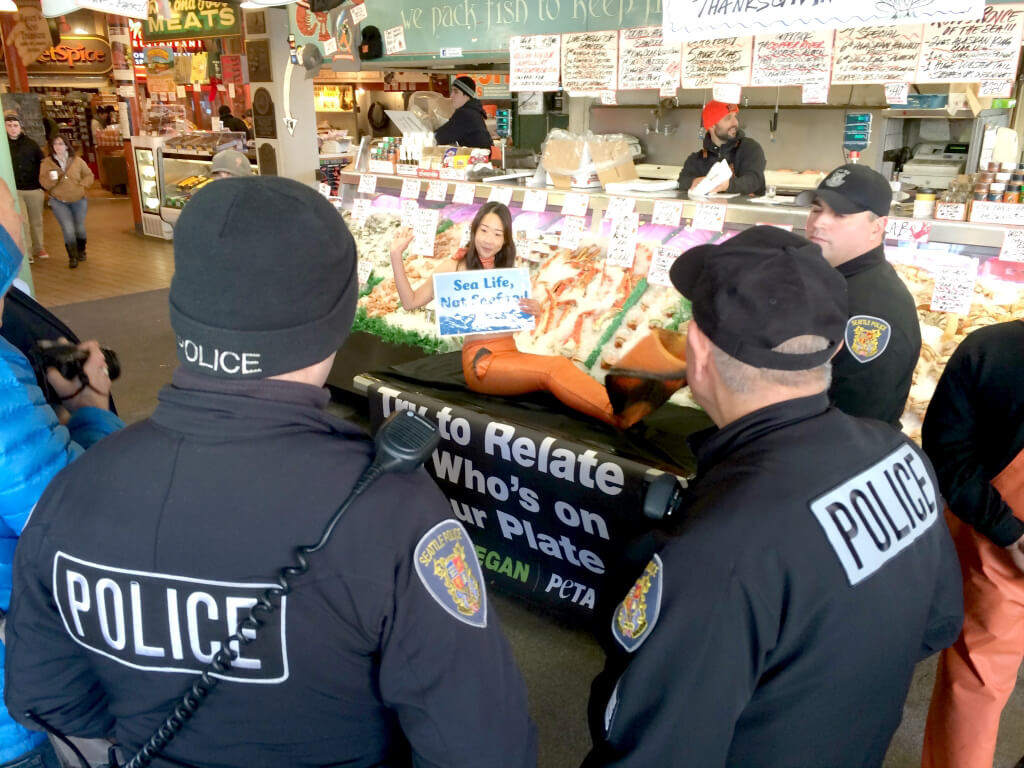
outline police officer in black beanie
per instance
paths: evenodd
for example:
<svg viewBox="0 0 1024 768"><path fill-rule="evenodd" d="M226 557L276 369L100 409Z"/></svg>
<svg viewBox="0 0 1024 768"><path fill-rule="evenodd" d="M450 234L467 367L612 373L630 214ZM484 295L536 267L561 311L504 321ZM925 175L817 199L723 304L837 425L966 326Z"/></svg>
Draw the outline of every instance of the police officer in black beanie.
<svg viewBox="0 0 1024 768"><path fill-rule="evenodd" d="M459 76L452 81L451 102L455 110L451 118L435 132L435 138L438 144L456 144L467 147L490 148L493 142L485 123L485 113L481 103L476 97L476 83L470 76Z"/></svg>
<svg viewBox="0 0 1024 768"><path fill-rule="evenodd" d="M7 625L7 700L13 714L32 729L42 722L69 735L112 737L131 755L143 746L283 566L293 562L293 548L314 543L373 457L373 444L361 430L328 414L325 381L336 352L350 331L357 295L355 243L341 218L323 197L299 182L273 177L227 178L202 189L177 223L170 314L181 364L152 417L95 446L96 460L79 461L49 486L23 535L15 563L14 603ZM488 599L473 545L436 486L423 470L388 474L359 496L277 609L238 651L238 659L153 765L234 766L501 766L527 768L536 764L536 737L528 712L524 683Z"/></svg>
<svg viewBox="0 0 1024 768"><path fill-rule="evenodd" d="M696 439L697 475L674 527L613 615L608 666L594 686L590 712L595 747L585 766L724 766L748 768L880 766L898 723L916 661L955 641L962 619L959 566L944 520L937 482L925 455L900 433L877 421L853 418L828 404L830 362L842 343L847 313L844 279L806 239L773 227L754 227L719 245L698 246L682 255L671 268L671 281L693 304L687 339L687 374L693 396L718 426Z"/></svg>

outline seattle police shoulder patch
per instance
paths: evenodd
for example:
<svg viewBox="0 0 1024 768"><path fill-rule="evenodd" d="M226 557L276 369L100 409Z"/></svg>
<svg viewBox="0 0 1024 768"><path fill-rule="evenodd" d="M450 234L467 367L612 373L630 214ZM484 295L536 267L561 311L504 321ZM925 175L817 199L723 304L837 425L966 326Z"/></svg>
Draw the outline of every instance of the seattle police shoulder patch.
<svg viewBox="0 0 1024 768"><path fill-rule="evenodd" d="M663 587L663 565L659 556L655 554L615 612L612 622L612 633L616 640L627 652L632 653L640 647L649 635L658 620Z"/></svg>
<svg viewBox="0 0 1024 768"><path fill-rule="evenodd" d="M892 328L888 322L876 317L865 315L856 315L849 318L844 335L845 345L854 359L861 363L866 363L880 356L885 350L891 338Z"/></svg>
<svg viewBox="0 0 1024 768"><path fill-rule="evenodd" d="M430 596L450 614L464 623L481 628L487 627L486 592L479 563L472 542L462 525L456 520L448 519L434 526L417 543L414 553L414 565L421 581Z"/></svg>

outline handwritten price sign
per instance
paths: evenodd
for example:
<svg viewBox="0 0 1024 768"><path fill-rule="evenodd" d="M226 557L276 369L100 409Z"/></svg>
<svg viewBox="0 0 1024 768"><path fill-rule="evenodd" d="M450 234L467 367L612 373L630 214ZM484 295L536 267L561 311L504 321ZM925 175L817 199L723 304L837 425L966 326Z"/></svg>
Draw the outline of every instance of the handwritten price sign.
<svg viewBox="0 0 1024 768"><path fill-rule="evenodd" d="M681 254L680 250L663 246L657 248L652 257L648 273L648 281L650 284L670 287L672 286L669 274L670 269L672 265Z"/></svg>
<svg viewBox="0 0 1024 768"><path fill-rule="evenodd" d="M740 101L741 95L741 85L732 83L715 83L712 89L713 99L727 104L736 104Z"/></svg>
<svg viewBox="0 0 1024 768"><path fill-rule="evenodd" d="M400 195L401 198L407 198L418 199L420 192L420 181L413 179L404 179L402 185Z"/></svg>
<svg viewBox="0 0 1024 768"><path fill-rule="evenodd" d="M631 268L635 260L638 230L639 226L639 214L632 212L624 215L614 220L614 224L609 242L607 257L607 264L625 268Z"/></svg>
<svg viewBox="0 0 1024 768"><path fill-rule="evenodd" d="M1004 240L1000 254L999 259L1003 261L1024 262L1024 229L1006 229L1004 236Z"/></svg>
<svg viewBox="0 0 1024 768"><path fill-rule="evenodd" d="M358 188L358 193L369 194L374 194L376 190L378 176L370 174L365 174L360 177Z"/></svg>
<svg viewBox="0 0 1024 768"><path fill-rule="evenodd" d="M670 226L678 226L681 219L683 207L682 201L659 200L654 203L651 222L654 224Z"/></svg>
<svg viewBox="0 0 1024 768"><path fill-rule="evenodd" d="M1011 96L1013 83L1008 81L995 81L989 80L980 82L979 91L979 97L987 97L1002 98Z"/></svg>
<svg viewBox="0 0 1024 768"><path fill-rule="evenodd" d="M428 201L444 201L447 194L448 183L443 181L430 181L428 184L427 190L425 198Z"/></svg>
<svg viewBox="0 0 1024 768"><path fill-rule="evenodd" d="M885 84L885 95L887 104L896 104L900 105L907 104L909 93L909 83L905 82L889 83Z"/></svg>
<svg viewBox="0 0 1024 768"><path fill-rule="evenodd" d="M417 201L412 199L404 199L401 203L401 227L413 227L415 223L416 215L419 209Z"/></svg>
<svg viewBox="0 0 1024 768"><path fill-rule="evenodd" d="M886 231L886 239L900 241L912 241L922 243L928 243L932 224L926 221L889 217Z"/></svg>
<svg viewBox="0 0 1024 768"><path fill-rule="evenodd" d="M538 189L530 189L525 192L522 204L523 211L543 213L546 209L548 194L546 190Z"/></svg>
<svg viewBox="0 0 1024 768"><path fill-rule="evenodd" d="M828 83L822 82L817 82L813 83L807 83L802 85L802 103L809 104L827 104L828 100L829 87Z"/></svg>
<svg viewBox="0 0 1024 768"><path fill-rule="evenodd" d="M966 217L966 205L961 203L937 202L935 207L934 218L944 220L963 221Z"/></svg>
<svg viewBox="0 0 1024 768"><path fill-rule="evenodd" d="M351 216L353 223L361 228L364 225L371 211L371 202L369 199L361 198L353 201Z"/></svg>
<svg viewBox="0 0 1024 768"><path fill-rule="evenodd" d="M969 313L973 299L975 282L977 275L977 260L971 260L972 263L940 266L934 273L935 283L930 305L932 311L948 312L965 315Z"/></svg>
<svg viewBox="0 0 1024 768"><path fill-rule="evenodd" d="M433 256L435 241L439 218L439 211L435 209L419 209L414 218L414 236L412 244L412 252L418 255Z"/></svg>
<svg viewBox="0 0 1024 768"><path fill-rule="evenodd" d="M327 198L331 196L332 189L330 184L322 182L318 183L318 189L321 195Z"/></svg>
<svg viewBox="0 0 1024 768"><path fill-rule="evenodd" d="M579 247L585 227L585 221L584 217L568 216L564 220L558 246L571 251Z"/></svg>
<svg viewBox="0 0 1024 768"><path fill-rule="evenodd" d="M513 190L511 187L491 187L489 196L488 197L488 202L499 202L507 206L512 202Z"/></svg>
<svg viewBox="0 0 1024 768"><path fill-rule="evenodd" d="M605 218L614 219L625 216L633 212L635 208L635 199L629 198L620 198L616 197L609 200L607 209L605 213Z"/></svg>
<svg viewBox="0 0 1024 768"><path fill-rule="evenodd" d="M589 196L585 194L575 193L567 193L564 197L562 209L562 214L566 216L572 216L581 217L586 216L589 205Z"/></svg>
<svg viewBox="0 0 1024 768"><path fill-rule="evenodd" d="M366 260L360 259L357 265L357 273L358 283L360 287L365 287L373 272L374 266L372 262Z"/></svg>
<svg viewBox="0 0 1024 768"><path fill-rule="evenodd" d="M353 6L351 10L351 20L353 24L358 24L367 18L368 14L365 3Z"/></svg>
<svg viewBox="0 0 1024 768"><path fill-rule="evenodd" d="M692 228L696 230L701 230L721 232L724 226L727 210L727 206L723 204L713 203L697 203L695 214L692 221Z"/></svg>
<svg viewBox="0 0 1024 768"><path fill-rule="evenodd" d="M458 183L455 187L452 202L456 204L473 204L475 197L475 185L468 183Z"/></svg>

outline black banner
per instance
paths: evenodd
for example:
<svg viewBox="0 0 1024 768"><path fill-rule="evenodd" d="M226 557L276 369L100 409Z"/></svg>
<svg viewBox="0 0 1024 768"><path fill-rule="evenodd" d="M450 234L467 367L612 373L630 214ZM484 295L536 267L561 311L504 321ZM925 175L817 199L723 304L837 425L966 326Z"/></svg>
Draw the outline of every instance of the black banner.
<svg viewBox="0 0 1024 768"><path fill-rule="evenodd" d="M385 383L374 383L367 393L374 430L395 410L412 409L437 423L442 442L425 465L448 499L454 516L464 524L474 543L485 576L500 590L514 593L590 621L603 604L618 602L649 555L633 545L653 527L642 514L642 500L648 481L660 471L506 419L500 419Z"/></svg>

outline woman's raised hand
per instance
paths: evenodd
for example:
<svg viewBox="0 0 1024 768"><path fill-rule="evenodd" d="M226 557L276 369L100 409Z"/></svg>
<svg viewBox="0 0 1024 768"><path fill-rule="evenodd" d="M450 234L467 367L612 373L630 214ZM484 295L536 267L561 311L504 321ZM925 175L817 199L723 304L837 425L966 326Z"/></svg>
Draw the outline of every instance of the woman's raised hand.
<svg viewBox="0 0 1024 768"><path fill-rule="evenodd" d="M390 249L390 253L392 257L401 257L412 241L414 236L412 228L408 227L402 227L395 232Z"/></svg>

